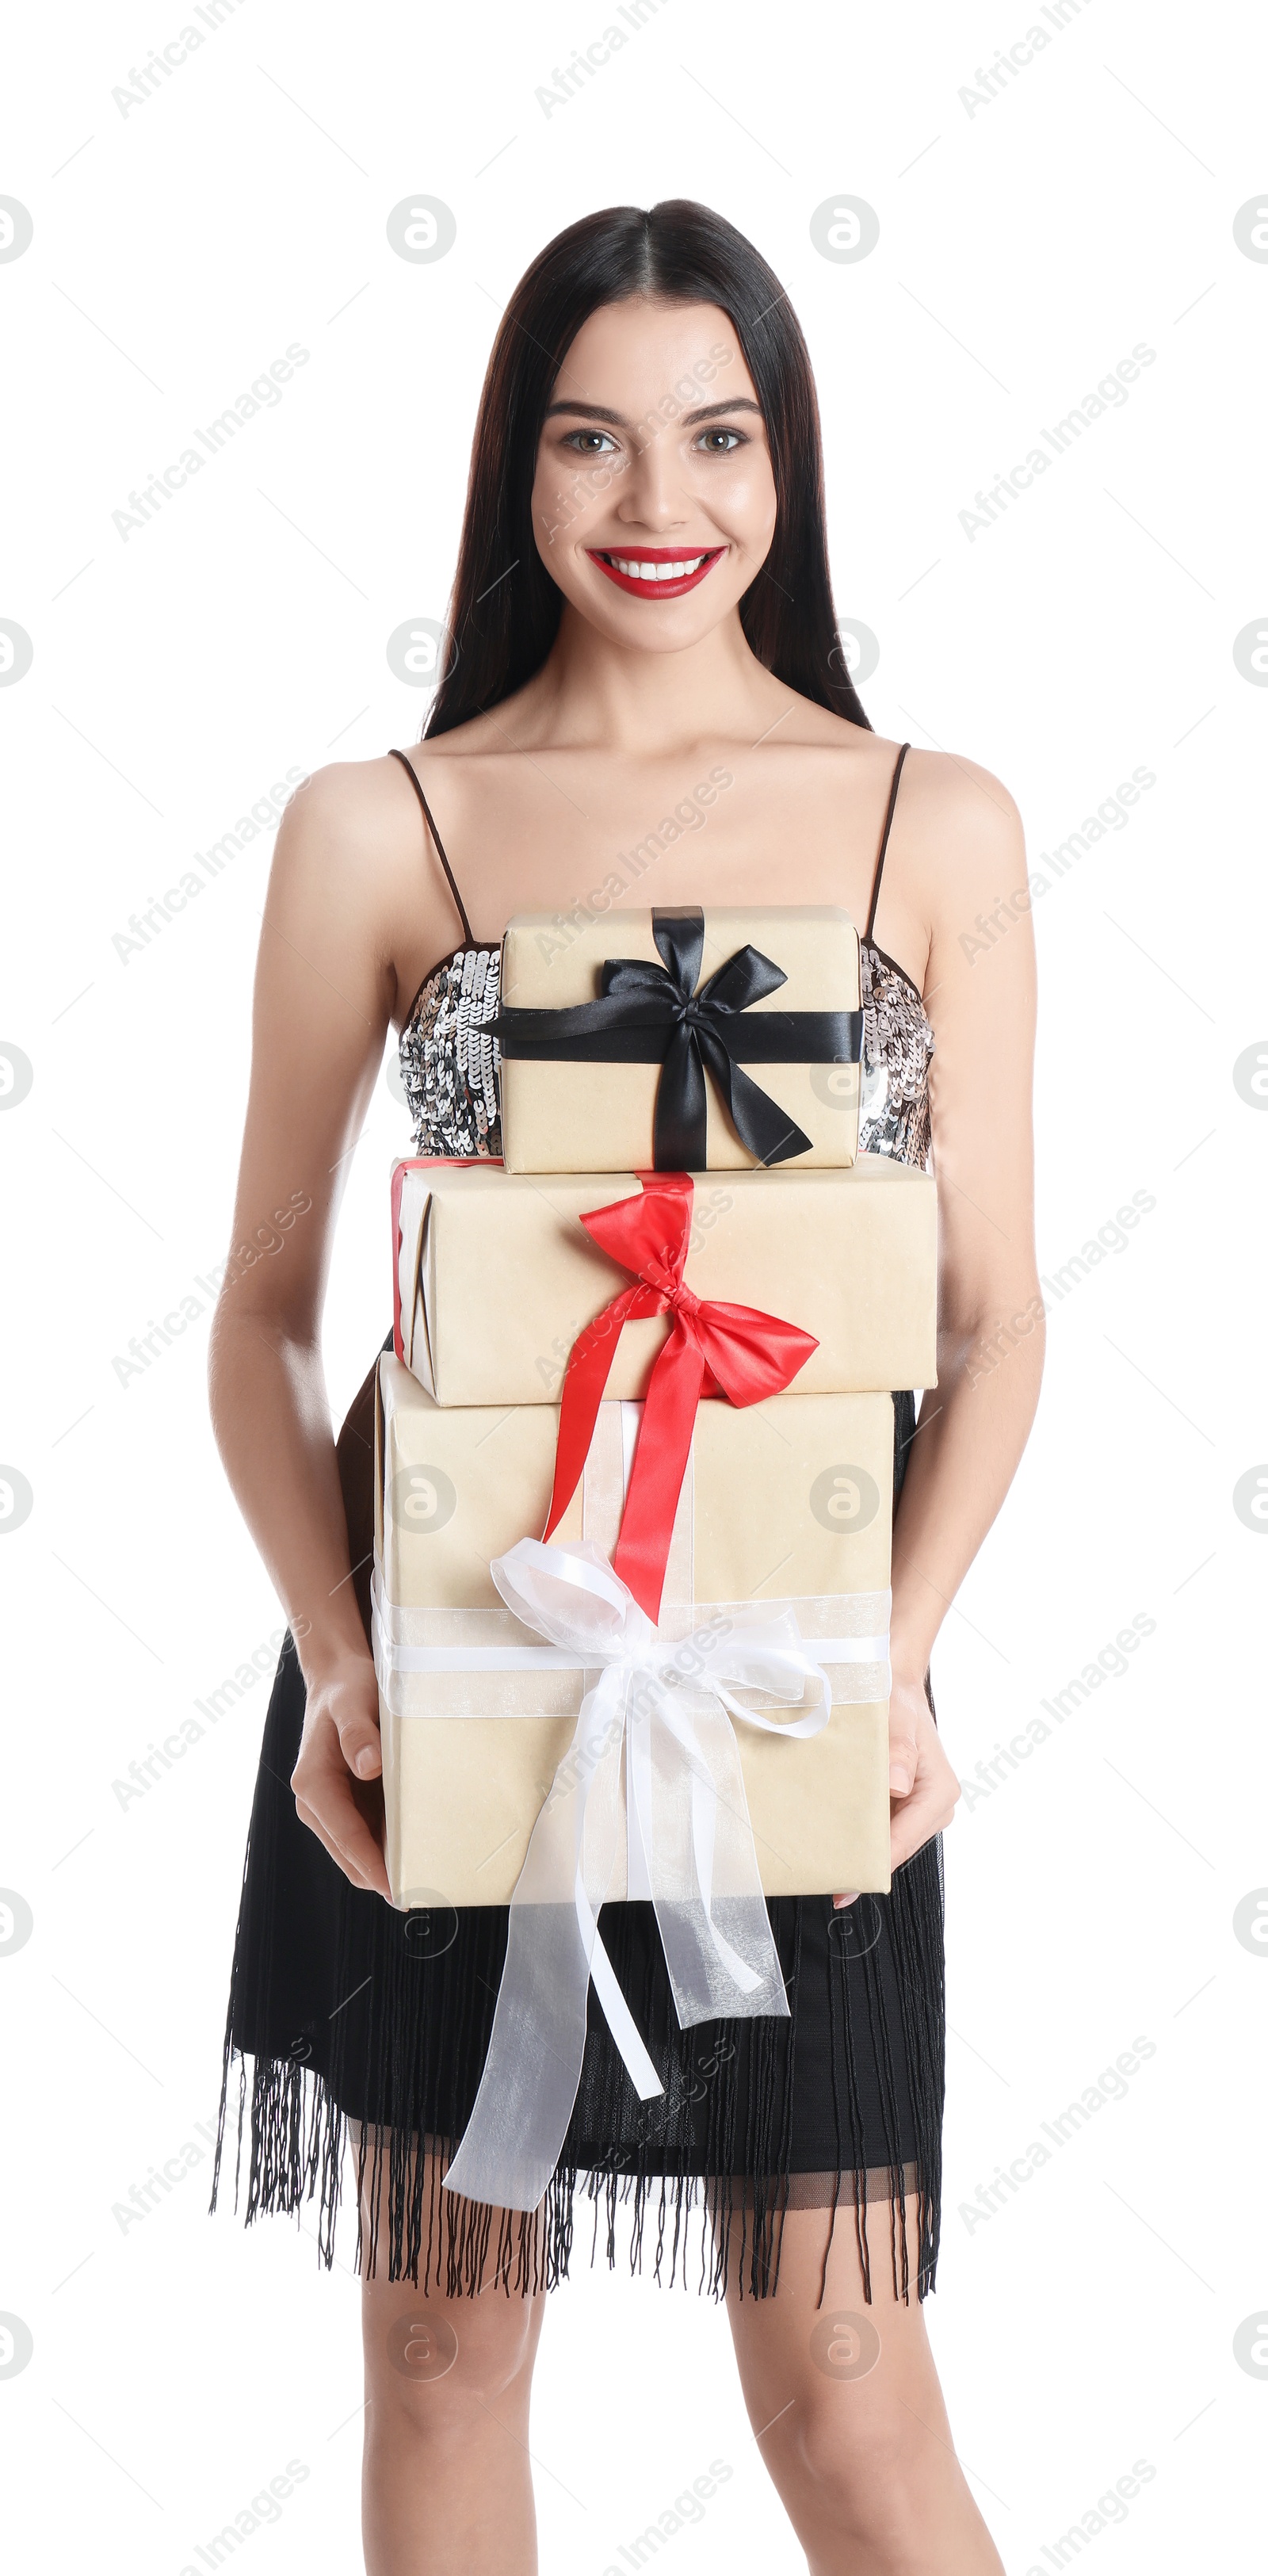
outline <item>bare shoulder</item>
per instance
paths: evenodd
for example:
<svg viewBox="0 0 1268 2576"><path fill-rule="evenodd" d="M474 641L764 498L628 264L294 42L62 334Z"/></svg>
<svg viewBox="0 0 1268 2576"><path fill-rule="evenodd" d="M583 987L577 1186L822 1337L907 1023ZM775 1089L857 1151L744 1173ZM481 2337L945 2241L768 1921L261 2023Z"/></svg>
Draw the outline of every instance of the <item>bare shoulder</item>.
<svg viewBox="0 0 1268 2576"><path fill-rule="evenodd" d="M302 782L289 800L278 831L264 915L266 938L260 957L266 975L278 975L284 950L304 957L314 973L342 992L351 986L378 1011L395 1012L419 941L439 955L452 935L443 880L427 862L425 828L417 797L398 759L387 754L367 761L329 764Z"/></svg>
<svg viewBox="0 0 1268 2576"><path fill-rule="evenodd" d="M328 764L302 781L288 801L278 839L278 854L285 867L323 866L333 873L354 868L364 880L391 873L409 850L411 816L417 843L419 807L398 760L389 754L365 761Z"/></svg>
<svg viewBox="0 0 1268 2576"><path fill-rule="evenodd" d="M372 944L393 946L402 918L416 918L430 876L422 864L424 827L418 799L397 757L387 754L370 760L326 765L302 782L289 800L279 829L270 884L270 902L318 902L326 916L361 925Z"/></svg>
<svg viewBox="0 0 1268 2576"><path fill-rule="evenodd" d="M955 842L974 842L984 835L994 835L996 847L1020 831L1020 815L1014 799L998 777L965 755L910 746L907 751L902 784L902 799L909 816L923 827L934 825Z"/></svg>
<svg viewBox="0 0 1268 2576"><path fill-rule="evenodd" d="M934 935L989 900L997 901L1027 884L1024 835L1020 811L1006 786L990 771L962 754L911 748L907 751L893 826L893 846L901 851L904 874Z"/></svg>
<svg viewBox="0 0 1268 2576"><path fill-rule="evenodd" d="M1023 825L1015 800L995 774L962 755L913 749L907 756L893 834L903 876L929 935L924 994L945 1058L948 1045L973 1053L984 1048L1001 1079L1007 1032L1023 1047L1035 1011L1035 953ZM972 972L979 959L992 959L989 977Z"/></svg>

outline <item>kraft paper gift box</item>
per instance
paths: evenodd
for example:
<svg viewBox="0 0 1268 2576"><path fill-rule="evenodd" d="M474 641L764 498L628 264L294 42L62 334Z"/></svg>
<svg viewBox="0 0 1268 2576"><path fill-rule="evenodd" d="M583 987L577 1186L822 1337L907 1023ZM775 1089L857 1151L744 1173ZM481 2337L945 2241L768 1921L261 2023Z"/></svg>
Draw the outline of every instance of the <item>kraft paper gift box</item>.
<svg viewBox="0 0 1268 2576"><path fill-rule="evenodd" d="M555 1406L441 1408L390 1354L380 1361L376 1446L375 1647L379 1679L389 1880L395 1905L505 1905L514 1891L534 1823L572 1741L587 1677L578 1669L410 1670L411 1652L443 1648L453 1663L474 1649L541 1650L542 1639L506 1609L489 1572L490 1561L542 1527L551 1487L558 1419ZM889 1890L888 1629L894 1426L889 1393L821 1395L785 1394L741 1411L717 1399L701 1404L672 1544L661 1633L685 1637L718 1604L793 1604L809 1655L818 1636L849 1644L852 1660L825 1663L833 1709L823 1733L800 1739L734 1726L762 1885L768 1895ZM590 1538L611 1555L641 1407L604 1402L584 1479L556 1535L562 1541ZM623 1851L608 1895L627 1893Z"/></svg>
<svg viewBox="0 0 1268 2576"><path fill-rule="evenodd" d="M500 1046L503 1153L509 1172L609 1171L620 1168L738 1169L795 1158L801 1166L849 1166L857 1151L861 1021L857 932L846 911L832 906L766 907L612 911L576 928L544 913L516 915L503 938L500 1013L494 1025ZM697 1109L688 1151L680 1116L666 1135L677 1072L667 1016L659 1026L577 1035L544 1017L604 1000L606 965L617 959L639 961L653 1012L694 990L698 1004L710 979L737 960L718 997L729 1005L714 1024L728 1029L739 1068L739 1090L755 1083L770 1111L756 1149L743 1141L719 1093L713 1067L697 1074ZM740 957L750 947L784 979L745 1005ZM666 945L680 961L674 973L665 967ZM818 1047L820 1060L806 1060L809 1045ZM836 1015L834 1037L824 1015Z"/></svg>
<svg viewBox="0 0 1268 2576"><path fill-rule="evenodd" d="M579 1221L584 1212L641 1195L635 1172L523 1176L486 1162L465 1166L433 1161L397 1164L392 1190L397 1352L424 1388L446 1406L549 1403L557 1394L575 1335L630 1283L631 1274L603 1252ZM862 1156L848 1170L759 1170L719 1177L697 1174L685 1282L698 1298L745 1303L798 1324L820 1344L797 1373L797 1395L932 1387L936 1382L936 1185L932 1175L882 1156ZM664 1316L627 1322L616 1345L608 1392L612 1398L641 1399L671 1323Z"/></svg>

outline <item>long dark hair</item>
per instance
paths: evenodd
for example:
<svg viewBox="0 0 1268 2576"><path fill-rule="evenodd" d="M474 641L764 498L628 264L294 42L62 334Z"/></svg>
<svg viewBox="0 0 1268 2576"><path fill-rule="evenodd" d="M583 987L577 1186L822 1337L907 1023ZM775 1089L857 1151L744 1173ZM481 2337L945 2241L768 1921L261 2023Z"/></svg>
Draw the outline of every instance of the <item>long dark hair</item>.
<svg viewBox="0 0 1268 2576"><path fill-rule="evenodd" d="M777 278L747 239L725 219L696 202L676 198L651 208L615 207L592 214L557 234L525 272L504 312L483 385L449 625L447 667L430 710L424 737L444 733L513 694L542 667L558 632L563 599L538 553L530 514L540 432L561 365L577 332L596 309L642 293L719 306L732 323L765 418L777 496L776 529L768 558L739 604L743 632L757 659L787 686L862 727L868 727L836 634L827 557L821 440L816 392L804 337Z"/></svg>

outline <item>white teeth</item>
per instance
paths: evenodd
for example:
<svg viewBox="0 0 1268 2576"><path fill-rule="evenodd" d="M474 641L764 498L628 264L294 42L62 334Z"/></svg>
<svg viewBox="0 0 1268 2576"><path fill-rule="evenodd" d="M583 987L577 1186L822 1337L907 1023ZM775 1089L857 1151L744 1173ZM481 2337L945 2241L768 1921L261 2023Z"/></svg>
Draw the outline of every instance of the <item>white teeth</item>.
<svg viewBox="0 0 1268 2576"><path fill-rule="evenodd" d="M680 579L695 573L706 559L703 554L680 561L660 563L638 559L625 559L614 556L609 558L615 568L629 578L666 581Z"/></svg>

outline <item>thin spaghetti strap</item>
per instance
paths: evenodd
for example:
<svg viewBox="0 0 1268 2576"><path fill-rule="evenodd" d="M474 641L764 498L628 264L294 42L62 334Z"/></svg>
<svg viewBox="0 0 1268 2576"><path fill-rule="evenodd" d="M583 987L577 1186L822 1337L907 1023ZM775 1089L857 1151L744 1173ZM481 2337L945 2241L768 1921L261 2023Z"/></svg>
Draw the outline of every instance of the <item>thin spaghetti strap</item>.
<svg viewBox="0 0 1268 2576"><path fill-rule="evenodd" d="M447 857L415 766L405 753L393 748L389 754L401 763L413 785L462 924L465 942L469 946L475 946L471 927L457 882Z"/></svg>
<svg viewBox="0 0 1268 2576"><path fill-rule="evenodd" d="M906 754L910 747L907 742L900 746L892 777L888 803L875 870L869 910L864 938L871 943L885 858L897 799L900 778Z"/></svg>

